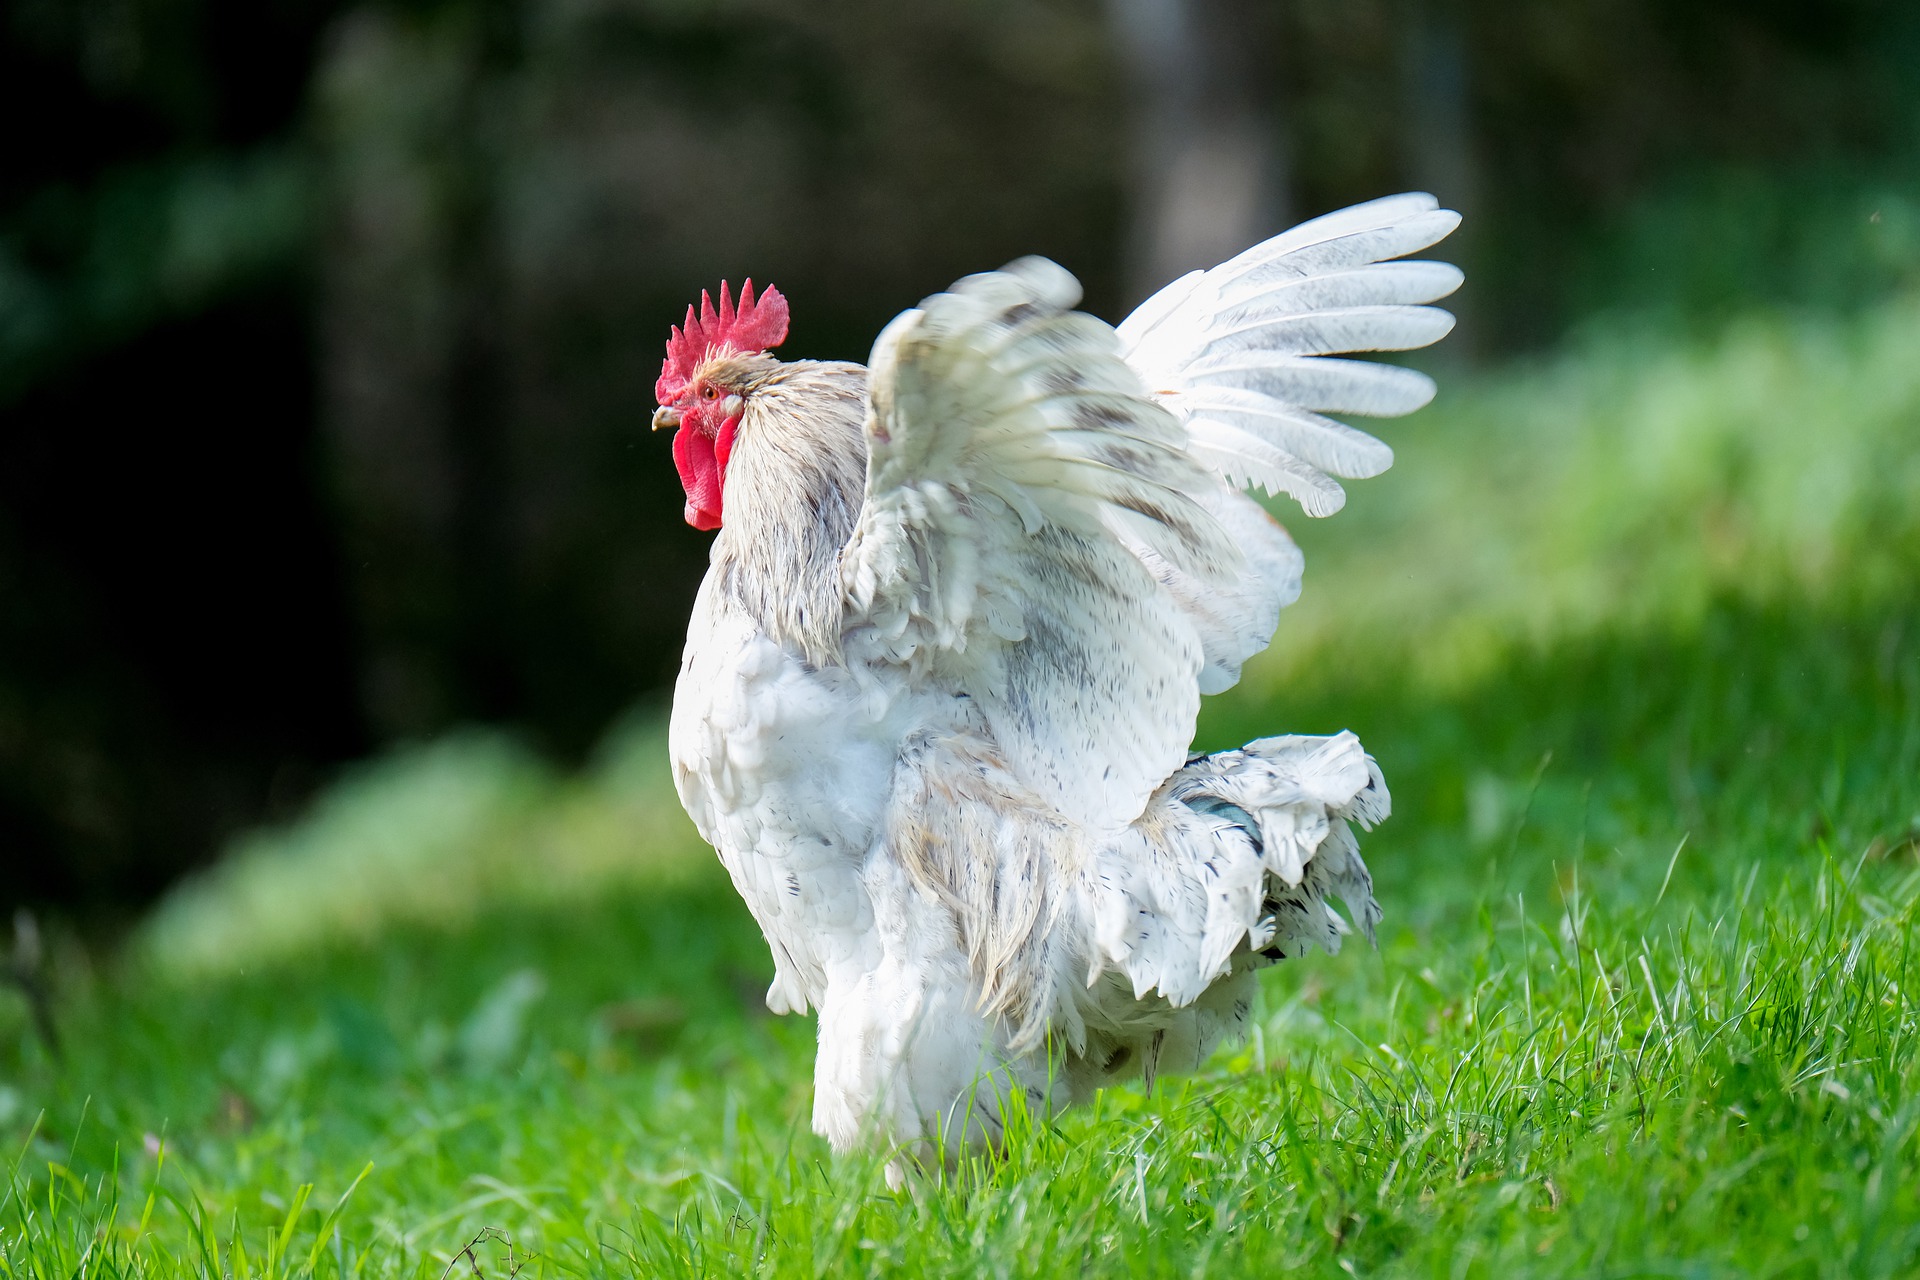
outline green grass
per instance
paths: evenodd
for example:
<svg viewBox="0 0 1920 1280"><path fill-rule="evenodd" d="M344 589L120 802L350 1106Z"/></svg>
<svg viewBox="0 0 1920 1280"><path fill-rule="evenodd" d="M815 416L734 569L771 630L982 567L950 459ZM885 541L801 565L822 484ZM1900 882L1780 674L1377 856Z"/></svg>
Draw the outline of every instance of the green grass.
<svg viewBox="0 0 1920 1280"><path fill-rule="evenodd" d="M466 738L402 753L345 781L301 827L248 841L224 873L180 894L112 961L62 953L59 1006L68 1059L51 1061L18 1008L0 1003L0 1126L11 1183L0 1211L0 1275L510 1275L1171 1274L1877 1276L1920 1269L1920 959L1912 948L1920 859L1920 310L1903 303L1843 323L1754 322L1682 351L1623 336L1478 382L1394 436L1401 469L1356 493L1352 514L1309 531L1309 597L1241 693L1209 709L1203 739L1354 727L1386 766L1397 813L1366 845L1387 914L1380 944L1272 970L1253 1038L1192 1079L1108 1092L1089 1109L1017 1127L1006 1162L895 1197L872 1159L835 1161L809 1132L812 1023L760 1013L765 948L719 870L692 847L658 774L658 723L639 716L583 774L562 777L496 739Z"/></svg>

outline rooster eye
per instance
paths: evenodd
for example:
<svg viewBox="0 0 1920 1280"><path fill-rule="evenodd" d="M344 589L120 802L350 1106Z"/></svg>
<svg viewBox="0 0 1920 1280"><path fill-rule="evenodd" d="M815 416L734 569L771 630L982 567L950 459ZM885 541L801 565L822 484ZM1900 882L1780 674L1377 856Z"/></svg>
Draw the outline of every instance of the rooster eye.
<svg viewBox="0 0 1920 1280"><path fill-rule="evenodd" d="M708 401L712 401L718 398L719 392L717 388L711 385L703 387L701 392L702 398Z"/></svg>

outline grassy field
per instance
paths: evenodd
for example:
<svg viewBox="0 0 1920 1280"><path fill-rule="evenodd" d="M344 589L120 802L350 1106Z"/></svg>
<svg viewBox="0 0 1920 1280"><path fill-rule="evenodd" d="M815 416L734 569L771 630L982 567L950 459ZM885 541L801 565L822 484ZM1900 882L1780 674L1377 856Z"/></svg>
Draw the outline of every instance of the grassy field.
<svg viewBox="0 0 1920 1280"><path fill-rule="evenodd" d="M835 1161L808 1131L812 1025L760 1011L770 966L756 930L665 791L657 716L637 712L586 771L562 776L502 739L471 735L406 751L344 779L301 825L246 841L221 875L184 890L111 960L56 949L60 1061L31 1033L24 1004L0 1004L1 1273L10 1276L1129 1274L1892 1276L1920 1269L1920 954L1920 359L1920 307L1893 303L1848 321L1754 320L1683 348L1618 334L1535 366L1481 377L1391 435L1402 461L1329 526L1307 529L1308 595L1241 690L1208 709L1202 740L1354 727L1386 767L1397 813L1365 844L1387 915L1380 943L1271 970L1253 1038L1192 1079L1108 1092L1090 1109L1017 1127L1005 1162L895 1197L874 1160Z"/></svg>

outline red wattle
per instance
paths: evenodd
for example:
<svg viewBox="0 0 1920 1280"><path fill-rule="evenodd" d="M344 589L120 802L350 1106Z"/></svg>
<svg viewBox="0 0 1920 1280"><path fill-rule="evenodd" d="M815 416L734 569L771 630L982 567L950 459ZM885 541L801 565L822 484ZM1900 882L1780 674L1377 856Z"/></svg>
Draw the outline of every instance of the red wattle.
<svg viewBox="0 0 1920 1280"><path fill-rule="evenodd" d="M673 443L674 458L687 496L684 514L687 523L700 531L718 529L722 522L722 464L716 456L715 443L690 422L685 422L676 434Z"/></svg>

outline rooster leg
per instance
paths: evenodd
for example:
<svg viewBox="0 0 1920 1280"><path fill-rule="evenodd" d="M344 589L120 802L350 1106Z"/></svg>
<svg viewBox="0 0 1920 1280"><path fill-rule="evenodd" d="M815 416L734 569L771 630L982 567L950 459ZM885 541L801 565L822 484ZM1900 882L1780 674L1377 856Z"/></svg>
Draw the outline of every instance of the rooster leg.
<svg viewBox="0 0 1920 1280"><path fill-rule="evenodd" d="M815 1078L814 1129L842 1153L862 1146L889 1150L888 1183L898 1189L915 1169L952 1168L967 1156L1000 1151L1010 1099L1018 1093L1021 1104L1044 1112L1050 1097L1044 1055L1013 1055L1006 1047L1008 1032L1002 1020L982 1014L978 991L954 932L951 913L916 887L888 860L876 859L869 871L879 945L859 963L831 967L819 1006L819 1041Z"/></svg>

